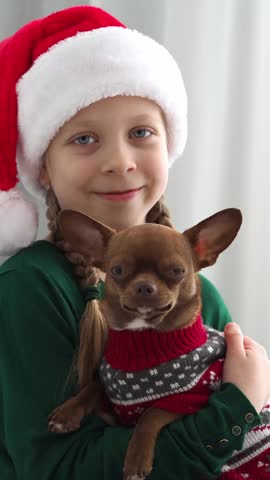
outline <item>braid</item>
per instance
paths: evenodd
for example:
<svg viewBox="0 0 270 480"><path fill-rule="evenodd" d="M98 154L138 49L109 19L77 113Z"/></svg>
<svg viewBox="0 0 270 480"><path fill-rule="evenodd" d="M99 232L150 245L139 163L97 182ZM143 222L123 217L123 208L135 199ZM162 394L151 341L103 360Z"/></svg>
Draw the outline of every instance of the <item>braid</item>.
<svg viewBox="0 0 270 480"><path fill-rule="evenodd" d="M164 196L162 196L158 202L154 205L148 213L146 217L146 222L149 223L155 223L167 226L173 228L174 228L170 218L170 213L168 207L166 206Z"/></svg>
<svg viewBox="0 0 270 480"><path fill-rule="evenodd" d="M80 322L80 343L77 351L74 357L68 378L69 380L76 370L79 388L82 388L91 381L94 377L102 355L107 335L107 322L102 314L98 300L92 300L87 303ZM73 251L68 243L64 241L58 228L57 217L60 210L59 204L53 190L49 189L46 196L48 226L49 230L49 240L65 253L66 258L75 266L75 273L79 280L80 285L84 287L96 285L99 280L98 273L96 269L87 263L85 257L78 253Z"/></svg>

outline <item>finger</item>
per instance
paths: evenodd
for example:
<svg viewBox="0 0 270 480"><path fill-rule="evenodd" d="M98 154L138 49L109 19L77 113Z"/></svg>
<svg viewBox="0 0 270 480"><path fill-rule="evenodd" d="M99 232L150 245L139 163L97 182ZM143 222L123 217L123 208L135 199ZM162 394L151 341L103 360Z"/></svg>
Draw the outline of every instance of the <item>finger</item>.
<svg viewBox="0 0 270 480"><path fill-rule="evenodd" d="M240 328L238 324L231 322L226 325L224 330L225 338L227 346L227 354L229 353L245 354L245 350L243 342L243 336Z"/></svg>
<svg viewBox="0 0 270 480"><path fill-rule="evenodd" d="M255 340L252 339L252 338L248 336L244 336L243 340L244 348L246 349L255 347L257 345L259 344L256 344Z"/></svg>
<svg viewBox="0 0 270 480"><path fill-rule="evenodd" d="M267 358L267 353L265 347L253 339L248 336L245 336L243 340L245 350L246 349L252 349L256 348L259 352L260 350Z"/></svg>

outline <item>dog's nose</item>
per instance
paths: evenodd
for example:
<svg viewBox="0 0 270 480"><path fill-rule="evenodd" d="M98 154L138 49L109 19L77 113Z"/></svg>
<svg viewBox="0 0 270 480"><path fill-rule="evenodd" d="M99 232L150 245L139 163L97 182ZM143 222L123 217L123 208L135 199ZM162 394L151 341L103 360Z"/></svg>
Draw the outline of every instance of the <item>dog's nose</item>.
<svg viewBox="0 0 270 480"><path fill-rule="evenodd" d="M146 282L140 282L135 285L135 293L140 296L150 296L156 293L157 289L156 285L152 283Z"/></svg>

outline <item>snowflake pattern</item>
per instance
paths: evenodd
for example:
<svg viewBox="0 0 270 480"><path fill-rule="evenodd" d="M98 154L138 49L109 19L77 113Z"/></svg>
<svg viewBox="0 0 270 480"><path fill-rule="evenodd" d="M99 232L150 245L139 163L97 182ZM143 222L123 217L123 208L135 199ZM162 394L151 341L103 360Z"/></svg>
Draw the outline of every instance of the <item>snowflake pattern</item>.
<svg viewBox="0 0 270 480"><path fill-rule="evenodd" d="M219 385L220 376L217 377L214 371L207 372L207 370L215 361L219 359L221 354L225 355L225 343L223 335L219 332L208 328L208 337L206 343L197 349L156 366L139 371L128 372L120 369L115 369L110 366L104 358L101 363L100 370L100 378L106 389L108 396L113 403L125 405L138 404L145 400L145 395L149 401L174 394L189 391L200 381L201 377L207 375L204 379L206 384L213 390L218 389Z"/></svg>

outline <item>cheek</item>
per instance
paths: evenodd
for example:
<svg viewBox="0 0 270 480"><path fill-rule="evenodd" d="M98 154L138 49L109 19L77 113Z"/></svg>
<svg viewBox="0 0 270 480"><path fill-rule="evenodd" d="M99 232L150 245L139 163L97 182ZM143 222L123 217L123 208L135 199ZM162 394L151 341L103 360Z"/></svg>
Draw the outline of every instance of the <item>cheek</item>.
<svg viewBox="0 0 270 480"><path fill-rule="evenodd" d="M52 183L56 191L60 192L65 191L68 187L69 189L75 186L77 182L76 177L70 168L61 168L61 166L56 167L52 169L51 173L51 177Z"/></svg>
<svg viewBox="0 0 270 480"><path fill-rule="evenodd" d="M155 157L155 162L153 163L152 170L154 173L155 180L157 184L159 184L162 188L162 186L166 186L168 181L168 153L166 144L164 144L162 148L157 151Z"/></svg>
<svg viewBox="0 0 270 480"><path fill-rule="evenodd" d="M157 183L156 181L157 189L159 192L159 196L163 195L164 194L167 187L168 181L168 167L165 168L160 170L159 175L157 178Z"/></svg>
<svg viewBox="0 0 270 480"><path fill-rule="evenodd" d="M58 189L62 190L68 187L71 189L83 187L91 173L87 167L87 162L83 161L83 162L79 159L69 158L67 155L63 158L58 158L50 164L49 172L52 182Z"/></svg>

